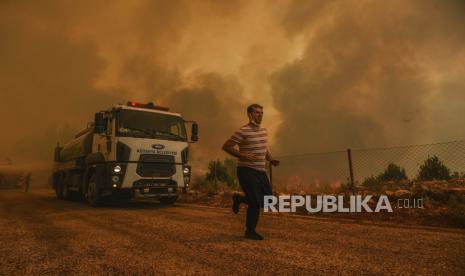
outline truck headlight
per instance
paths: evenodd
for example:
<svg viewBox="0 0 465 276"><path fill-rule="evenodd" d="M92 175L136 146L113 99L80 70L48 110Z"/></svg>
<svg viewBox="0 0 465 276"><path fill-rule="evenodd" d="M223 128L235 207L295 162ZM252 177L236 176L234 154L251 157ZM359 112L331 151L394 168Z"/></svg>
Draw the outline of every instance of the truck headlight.
<svg viewBox="0 0 465 276"><path fill-rule="evenodd" d="M190 173L190 167L184 167L183 172L185 175L191 174Z"/></svg>
<svg viewBox="0 0 465 276"><path fill-rule="evenodd" d="M122 169L121 166L117 165L113 168L113 171L116 173L120 173Z"/></svg>

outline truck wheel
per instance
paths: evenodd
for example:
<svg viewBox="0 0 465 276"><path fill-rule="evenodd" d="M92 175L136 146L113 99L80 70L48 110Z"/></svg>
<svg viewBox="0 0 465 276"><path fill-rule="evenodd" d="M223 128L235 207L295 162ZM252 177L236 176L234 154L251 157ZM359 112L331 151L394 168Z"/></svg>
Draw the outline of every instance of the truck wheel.
<svg viewBox="0 0 465 276"><path fill-rule="evenodd" d="M177 197L161 197L160 199L160 203L164 205L171 205L175 203L177 199Z"/></svg>
<svg viewBox="0 0 465 276"><path fill-rule="evenodd" d="M93 172L90 177L88 182L87 189L87 200L90 206L95 207L101 206L102 202L102 200L98 192L97 183L97 178L95 172Z"/></svg>
<svg viewBox="0 0 465 276"><path fill-rule="evenodd" d="M62 198L65 200L71 200L72 198L72 193L69 189L68 185L65 183L64 183L60 186L62 186Z"/></svg>

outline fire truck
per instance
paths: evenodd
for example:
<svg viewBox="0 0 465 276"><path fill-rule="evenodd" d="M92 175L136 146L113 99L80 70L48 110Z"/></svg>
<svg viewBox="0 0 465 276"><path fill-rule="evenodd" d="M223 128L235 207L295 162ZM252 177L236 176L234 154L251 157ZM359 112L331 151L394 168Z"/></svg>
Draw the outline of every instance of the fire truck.
<svg viewBox="0 0 465 276"><path fill-rule="evenodd" d="M149 103L145 104L132 102L125 104L119 104L109 109L95 113L94 122L88 123L87 127L75 135L74 139L63 146L57 145L54 156L54 167L51 182L56 194L57 198L68 200L77 195L83 196L91 206L99 206L106 201L112 199L149 198L157 199L163 204L173 204L177 199L179 194L188 190L191 176L191 167L189 163L189 144L198 141L198 126L196 122L184 120L180 113L170 112L168 108ZM186 128L189 124L191 126L189 138Z"/></svg>

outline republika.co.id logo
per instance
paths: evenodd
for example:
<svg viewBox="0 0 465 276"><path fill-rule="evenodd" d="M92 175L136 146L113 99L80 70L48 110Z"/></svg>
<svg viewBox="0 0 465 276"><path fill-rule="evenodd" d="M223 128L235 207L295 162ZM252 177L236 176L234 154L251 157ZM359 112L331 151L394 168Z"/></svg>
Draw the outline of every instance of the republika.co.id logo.
<svg viewBox="0 0 465 276"><path fill-rule="evenodd" d="M165 148L165 146L161 144L156 144L152 145L152 148L157 150L161 150Z"/></svg>
<svg viewBox="0 0 465 276"><path fill-rule="evenodd" d="M387 195L380 195L376 201L372 195L360 196L362 195L352 195L348 197L344 197L343 195L318 195L314 197L308 195L304 197L300 195L284 195L276 196L266 195L264 198L264 212L296 212L297 208L305 208L310 213L314 213L321 212L325 213L338 212L342 213L379 212L383 211L394 212L390 201ZM423 208L423 198L417 198L419 199L399 199L394 207L395 208ZM369 201L373 201L372 207L369 205ZM413 205L410 201L413 200Z"/></svg>

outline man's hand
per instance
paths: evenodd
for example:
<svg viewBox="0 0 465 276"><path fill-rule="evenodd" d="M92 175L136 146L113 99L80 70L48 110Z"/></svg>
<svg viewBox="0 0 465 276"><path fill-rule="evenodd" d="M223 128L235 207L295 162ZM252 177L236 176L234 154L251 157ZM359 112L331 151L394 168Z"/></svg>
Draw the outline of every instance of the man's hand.
<svg viewBox="0 0 465 276"><path fill-rule="evenodd" d="M275 159L271 160L270 159L270 163L274 166L279 166L280 165L280 161Z"/></svg>
<svg viewBox="0 0 465 276"><path fill-rule="evenodd" d="M239 158L244 159L247 161L253 162L255 161L259 161L259 157L258 159L254 154L250 153L241 153L241 157Z"/></svg>
<svg viewBox="0 0 465 276"><path fill-rule="evenodd" d="M280 164L280 161L273 158L270 152L267 149L266 156L266 160L267 160L272 164L270 165L277 166Z"/></svg>

